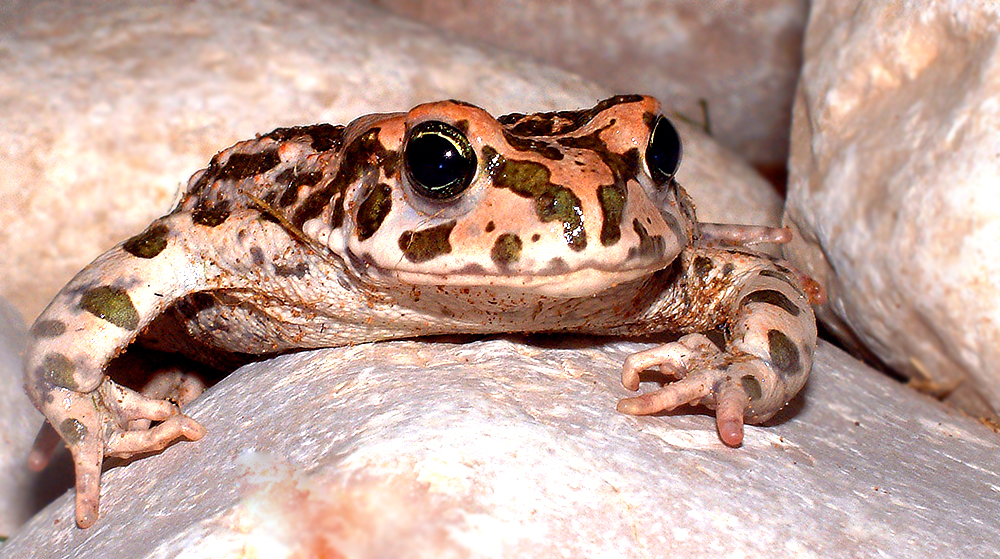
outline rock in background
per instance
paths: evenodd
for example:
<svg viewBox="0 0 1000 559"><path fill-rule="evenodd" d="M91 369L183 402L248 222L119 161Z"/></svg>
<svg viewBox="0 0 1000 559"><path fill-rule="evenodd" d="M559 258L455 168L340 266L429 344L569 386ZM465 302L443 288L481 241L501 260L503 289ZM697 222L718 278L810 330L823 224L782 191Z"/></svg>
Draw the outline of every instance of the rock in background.
<svg viewBox="0 0 1000 559"><path fill-rule="evenodd" d="M498 2L494 0L367 0L459 36L566 68L617 91L653 94L693 120L703 121L703 101L707 106L712 133L718 141L757 166L783 169L787 156L792 98L801 62L801 42L809 5L808 0L738 0L706 2L702 0L635 0L614 4L598 0L518 0Z"/></svg>
<svg viewBox="0 0 1000 559"><path fill-rule="evenodd" d="M588 107L612 92L566 72L524 60L522 56L470 47L422 26L348 0L339 1L163 2L74 3L65 0L8 4L0 17L0 226L0 250L7 264L0 269L0 291L31 321L61 286L92 259L169 210L177 190L219 150L276 127L321 122L345 123L367 113L406 110L421 102L457 97L480 105L495 113ZM719 147L692 125L677 121L685 142L685 158L679 176L699 205L699 215L706 220L777 224L781 210L780 199L746 163Z"/></svg>
<svg viewBox="0 0 1000 559"><path fill-rule="evenodd" d="M1000 56L1000 7L995 3L926 0L904 4L869 1L814 1L805 46L805 64L796 99L786 220L797 229L796 244L787 251L792 260L828 288L829 302L819 313L835 333L855 347L861 344L920 388L949 399L974 414L995 418L1000 407Z"/></svg>

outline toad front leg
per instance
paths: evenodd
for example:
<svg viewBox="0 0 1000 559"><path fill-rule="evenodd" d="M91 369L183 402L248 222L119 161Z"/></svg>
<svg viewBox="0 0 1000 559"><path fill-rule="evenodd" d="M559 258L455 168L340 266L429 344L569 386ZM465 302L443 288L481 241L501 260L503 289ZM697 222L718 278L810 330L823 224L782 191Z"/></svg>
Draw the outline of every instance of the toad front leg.
<svg viewBox="0 0 1000 559"><path fill-rule="evenodd" d="M25 357L24 384L30 398L66 443L73 456L76 475L76 524L87 528L98 519L101 470L104 456L129 457L139 453L159 451L178 438L200 439L206 431L197 422L181 414L175 405L167 401L147 398L110 380L104 373L106 365L126 348L149 322L179 297L206 288L205 267L195 262L189 249L170 232L192 230L190 216L182 213L155 222L146 231L101 256L64 287L33 325ZM44 428L28 461L34 469L44 468L57 440ZM137 419L160 422L152 428L131 430L129 424Z"/></svg>
<svg viewBox="0 0 1000 559"><path fill-rule="evenodd" d="M793 272L764 258L737 251L698 247L682 252L679 268L672 284L647 317L648 321L672 323L685 334L678 341L629 356L624 365L622 381L625 387L636 391L639 387L639 373L655 366L677 380L655 391L619 401L618 411L634 415L650 414L673 409L684 404L701 404L715 410L720 438L729 446L738 446L743 441L743 422L760 423L770 418L801 390L808 378L817 337L814 315L809 301Z"/></svg>

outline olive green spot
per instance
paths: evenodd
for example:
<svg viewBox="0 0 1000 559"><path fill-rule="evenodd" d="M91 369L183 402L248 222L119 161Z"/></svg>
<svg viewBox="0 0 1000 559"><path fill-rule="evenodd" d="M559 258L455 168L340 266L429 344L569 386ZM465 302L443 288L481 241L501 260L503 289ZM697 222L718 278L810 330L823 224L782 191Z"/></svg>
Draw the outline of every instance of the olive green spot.
<svg viewBox="0 0 1000 559"><path fill-rule="evenodd" d="M508 189L521 197L534 199L536 213L541 221L546 222L558 220L563 223L563 236L570 248L576 251L581 251L587 247L586 233L583 222L583 214L581 201L570 189L550 183L550 173L547 167L536 162L511 160L504 158L487 146L483 150L483 155L493 175L493 183L495 187Z"/></svg>
<svg viewBox="0 0 1000 559"><path fill-rule="evenodd" d="M359 205L357 220L357 235L359 240L363 241L371 237L379 228L390 211L392 206L391 189L387 184L381 183L372 188Z"/></svg>
<svg viewBox="0 0 1000 559"><path fill-rule="evenodd" d="M110 286L102 286L86 290L82 295L80 305L83 309L123 329L132 330L137 329L139 322L139 316L126 290Z"/></svg>
<svg viewBox="0 0 1000 559"><path fill-rule="evenodd" d="M740 378L742 386L750 401L754 401L759 400L762 395L762 388L759 381L751 375L746 375Z"/></svg>
<svg viewBox="0 0 1000 559"><path fill-rule="evenodd" d="M741 300L741 305L749 303L766 303L781 308L793 316L799 316L801 311L796 305L783 294L778 291L770 289L764 289L749 294Z"/></svg>
<svg viewBox="0 0 1000 559"><path fill-rule="evenodd" d="M523 244L519 236L510 233L506 233L501 235L497 238L491 251L491 259L502 269L506 268L511 264L520 258Z"/></svg>
<svg viewBox="0 0 1000 559"><path fill-rule="evenodd" d="M58 320L45 319L47 320L39 320L34 323L31 329L31 334L37 338L53 338L62 335L66 330L66 324Z"/></svg>
<svg viewBox="0 0 1000 559"><path fill-rule="evenodd" d="M626 198L626 189L621 185L601 185L598 190L598 196L603 218L600 239L603 246L612 246L621 239L621 224Z"/></svg>
<svg viewBox="0 0 1000 559"><path fill-rule="evenodd" d="M783 333L774 329L768 331L768 339L770 359L772 365L781 375L788 376L799 372L800 366L800 361L799 350L791 339Z"/></svg>
<svg viewBox="0 0 1000 559"><path fill-rule="evenodd" d="M229 203L225 201L220 201L213 204L202 198L192 212L192 221L197 224L211 227L215 227L223 223L230 216Z"/></svg>
<svg viewBox="0 0 1000 559"><path fill-rule="evenodd" d="M155 257L163 251L167 245L167 241L166 237L169 232L169 228L165 225L161 224L154 224L149 227L143 232L129 239L123 243L123 249L130 254L139 258L150 259Z"/></svg>
<svg viewBox="0 0 1000 559"><path fill-rule="evenodd" d="M59 431L64 440L71 445L79 444L87 436L88 432L87 428L78 420L71 418L67 418L60 423L59 427Z"/></svg>
<svg viewBox="0 0 1000 559"><path fill-rule="evenodd" d="M70 359L59 353L48 353L43 359L38 376L43 377L52 384L72 390L77 390L79 387L73 375L76 367Z"/></svg>
<svg viewBox="0 0 1000 559"><path fill-rule="evenodd" d="M452 249L449 240L451 232L457 223L453 220L443 224L419 231L407 230L399 237L398 244L406 259L415 263L422 263L433 259L440 255L450 253Z"/></svg>

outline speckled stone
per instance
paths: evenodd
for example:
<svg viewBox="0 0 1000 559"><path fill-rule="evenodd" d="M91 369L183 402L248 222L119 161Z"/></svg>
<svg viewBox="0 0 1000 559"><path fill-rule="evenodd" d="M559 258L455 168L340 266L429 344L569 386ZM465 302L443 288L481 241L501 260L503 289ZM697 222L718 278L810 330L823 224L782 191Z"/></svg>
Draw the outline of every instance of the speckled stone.
<svg viewBox="0 0 1000 559"><path fill-rule="evenodd" d="M429 557L440 558L553 557L695 557L710 552L717 557L984 557L995 552L995 521L1000 515L1000 473L996 464L1000 436L981 425L887 379L822 343L808 389L770 427L748 427L744 446L734 450L719 443L712 418L706 415L625 416L614 411L615 401L629 393L620 386L621 364L627 353L648 345L577 340L564 349L545 337L540 345L500 339L463 344L390 342L288 355L238 369L187 409L209 432L202 441L178 443L157 455L105 473L101 520L87 531L74 527L71 492L43 511L6 544L3 559L214 557Z"/></svg>
<svg viewBox="0 0 1000 559"><path fill-rule="evenodd" d="M1000 49L1000 7L995 3L925 0L904 4L854 0L849 2L826 0L813 3L805 50L806 61L795 106L787 219L801 234L787 252L791 260L826 285L830 302L818 313L841 338L879 358L919 388L946 398L975 415L996 417L1000 406L1000 201Z"/></svg>
<svg viewBox="0 0 1000 559"><path fill-rule="evenodd" d="M467 39L524 54L573 71L617 91L635 91L654 95L669 102L679 112L700 123L704 119L702 101L707 105L713 135L717 140L756 165L785 167L792 100L801 61L801 43L809 6L807 0L734 0L707 2L703 0L634 0L613 5L601 0L504 0L367 0Z"/></svg>
<svg viewBox="0 0 1000 559"><path fill-rule="evenodd" d="M0 250L6 265L0 268L0 291L31 320L75 273L110 246L143 230L151 220L167 212L179 187L217 151L275 127L321 122L345 123L368 112L407 110L418 103L452 97L474 102L496 113L588 107L614 92L568 73L529 61L520 56L466 46L424 27L347 0L257 1L237 4L220 0L149 2L130 0L112 5L53 0L6 5L0 20L0 194ZM698 132L696 125L679 125L685 141L685 158L679 177L694 196L704 220L774 224L780 220L780 200L749 167Z"/></svg>

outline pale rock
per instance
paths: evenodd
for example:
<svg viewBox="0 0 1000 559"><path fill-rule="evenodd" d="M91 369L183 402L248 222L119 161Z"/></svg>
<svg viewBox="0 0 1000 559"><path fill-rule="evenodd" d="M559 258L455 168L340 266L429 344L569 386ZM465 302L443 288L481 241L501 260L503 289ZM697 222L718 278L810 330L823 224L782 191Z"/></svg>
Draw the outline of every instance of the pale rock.
<svg viewBox="0 0 1000 559"><path fill-rule="evenodd" d="M792 98L801 62L801 43L809 6L807 0L746 0L706 2L702 0L642 0L612 5L600 0L521 0L498 2L491 0L366 0L465 38L529 56L571 70L617 91L654 94L694 121L704 121L702 102L706 102L713 135L720 142L756 165L783 168L787 157Z"/></svg>
<svg viewBox="0 0 1000 559"><path fill-rule="evenodd" d="M615 401L629 393L620 386L621 363L628 353L649 345L580 339L562 348L550 337L535 342L494 340L465 343L388 342L287 355L241 368L214 387L187 410L209 429L204 440L176 444L162 453L105 473L101 517L88 531L74 527L72 491L35 516L0 552L4 559L43 558L429 557L442 558L563 557L984 557L996 551L995 521L1000 515L999 436L983 426L877 374L827 344L820 345L809 387L771 427L748 427L744 446L732 450L718 441L713 418L703 414L632 417L616 413Z"/></svg>
<svg viewBox="0 0 1000 559"><path fill-rule="evenodd" d="M805 64L795 104L787 221L801 233L787 253L791 260L826 286L830 300L818 313L832 330L851 345L861 345L920 388L947 398L974 415L997 416L1000 404L1000 143L1000 7L996 3L926 0L909 3L814 1L805 46Z"/></svg>
<svg viewBox="0 0 1000 559"><path fill-rule="evenodd" d="M25 333L24 321L17 311L6 301L0 298L0 541L9 536L38 510L39 504L52 499L65 490L66 485L52 487L57 493L46 491L38 484L46 479L28 469L26 459L36 433L42 422L42 417L28 399L22 389L21 351L24 343Z"/></svg>
<svg viewBox="0 0 1000 559"><path fill-rule="evenodd" d="M88 3L52 0L6 4L0 22L0 220L0 250L8 264L0 269L0 291L31 320L72 275L110 246L142 230L151 220L169 211L178 189L220 149L280 126L325 122L344 123L369 112L406 110L421 102L457 97L480 105L495 113L585 108L612 92L568 73L502 53L465 46L424 27L351 2L255 0L251 2L202 1ZM687 155L679 178L695 196L703 220L776 224L780 219L780 199L756 173L689 125L680 123Z"/></svg>

